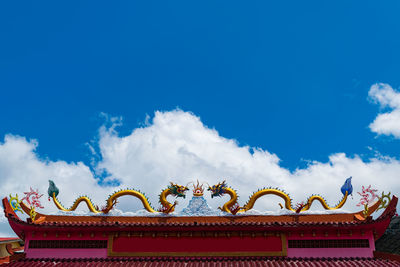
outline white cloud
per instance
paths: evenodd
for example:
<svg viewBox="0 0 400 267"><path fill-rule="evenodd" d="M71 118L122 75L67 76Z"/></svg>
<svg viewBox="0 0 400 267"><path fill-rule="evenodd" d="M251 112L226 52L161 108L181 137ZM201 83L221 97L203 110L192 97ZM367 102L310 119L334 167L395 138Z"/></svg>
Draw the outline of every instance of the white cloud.
<svg viewBox="0 0 400 267"><path fill-rule="evenodd" d="M400 138L400 92L395 91L391 86L387 84L380 83L374 85L370 88L369 95L370 99L381 106L381 108L388 108L391 110L384 113L380 113L375 119L369 126L372 131L379 134L392 135L397 138Z"/></svg>
<svg viewBox="0 0 400 267"><path fill-rule="evenodd" d="M156 208L158 193L171 181L184 184L197 179L213 184L224 179L238 191L240 204L244 204L251 192L265 186L279 187L290 193L295 203L306 200L311 193L318 193L324 196L331 205L336 204L341 197L340 189L346 177L353 176L354 192L360 191L361 185L371 185L381 191L399 193L400 185L397 181L400 170L400 162L393 158L377 156L364 162L359 156L349 157L341 153L331 155L327 163L310 162L307 168L290 171L280 166L278 156L260 148L241 146L234 140L221 137L216 130L206 127L196 115L179 110L167 112L156 112L154 118L141 128L136 128L128 136L119 136L115 126L101 127L98 141L100 161L95 165L95 173L108 173L107 181L116 179L122 184L114 189L133 186L147 193ZM7 135L0 147L0 181L2 185L0 193L3 197L11 193L17 193L21 196L31 186L46 194L48 185L47 179L53 179L60 189L59 197L66 205L70 205L79 194L86 194L92 197L95 202L101 205L113 188L100 186L90 168L82 163L68 163L61 161L42 160L35 152L37 141L29 141L21 137ZM280 199L273 196L266 196L255 206L259 210L278 210ZM134 201L129 197L122 197L117 209L133 211L140 207L139 201ZM350 198L344 209L353 211L361 209L355 206L359 198L356 193L354 199ZM210 199L208 191L206 194L209 205L216 208L229 198ZM178 209L184 208L191 197L190 192L186 200L179 199ZM55 211L54 205L43 199L47 212ZM4 223L0 223L0 232L3 232ZM322 209L316 204L316 209Z"/></svg>
<svg viewBox="0 0 400 267"><path fill-rule="evenodd" d="M187 112L177 110L169 112L156 112L153 122L147 127L135 129L130 135L121 137L114 131L102 130L99 144L103 161L98 164L98 168L106 169L113 177L118 177L123 184L136 184L148 192L152 192L155 188L159 189L170 180L185 183L189 180L197 179L211 183L215 183L224 179L237 190L241 197L241 203L247 200L248 196L259 187L270 186L283 188L293 196L296 202L305 200L307 196L313 193L319 193L326 197L331 204L335 204L341 197L340 188L347 177L352 176L355 189L371 184L380 190L396 192L400 192L400 186L397 181L400 170L400 162L389 157L376 157L364 162L359 156L349 157L342 153L330 155L328 163L311 162L306 169L299 169L293 172L281 167L277 156L259 148L242 147L234 140L221 137L216 130L210 129L203 125L199 117ZM270 197L265 197L257 207L276 209L278 198ZM355 207L357 196L345 207L350 210L359 209ZM215 200L210 200L211 205L216 206Z"/></svg>

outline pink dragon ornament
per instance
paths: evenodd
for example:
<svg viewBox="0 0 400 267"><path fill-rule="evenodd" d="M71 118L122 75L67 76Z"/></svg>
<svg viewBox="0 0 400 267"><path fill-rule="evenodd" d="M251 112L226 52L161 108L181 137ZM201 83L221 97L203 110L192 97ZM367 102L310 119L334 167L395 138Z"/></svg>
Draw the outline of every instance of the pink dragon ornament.
<svg viewBox="0 0 400 267"><path fill-rule="evenodd" d="M31 188L33 187L30 187L30 191L29 192L25 192L24 191L25 197L21 199L21 201L26 200L26 202L30 205L31 209L30 214L31 219L34 221L37 213L36 213L35 209L38 208L44 208L40 202L40 200L39 200L43 195L44 194L39 194L38 189L36 191Z"/></svg>
<svg viewBox="0 0 400 267"><path fill-rule="evenodd" d="M368 206L373 203L374 200L378 198L379 198L377 194L376 193L378 190L371 188L371 185L370 185L367 187L362 186L362 188L361 192L357 192L361 197L360 202L356 205L358 206L362 206L364 207L364 211L363 212L365 217L368 213Z"/></svg>

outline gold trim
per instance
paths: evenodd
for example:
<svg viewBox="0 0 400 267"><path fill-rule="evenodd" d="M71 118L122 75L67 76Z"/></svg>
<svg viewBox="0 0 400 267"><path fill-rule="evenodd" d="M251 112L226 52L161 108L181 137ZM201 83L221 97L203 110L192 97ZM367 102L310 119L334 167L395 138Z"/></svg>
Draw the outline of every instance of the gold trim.
<svg viewBox="0 0 400 267"><path fill-rule="evenodd" d="M107 250L107 256L114 256L112 255L113 253L112 249L113 245L113 238L114 234L112 233L110 233L108 237Z"/></svg>
<svg viewBox="0 0 400 267"><path fill-rule="evenodd" d="M157 251L153 252L115 252L112 250L115 234L110 232L108 240L107 256L163 256L200 256L198 257L207 256L287 256L287 241L286 234L280 233L282 251L265 251L243 252L230 252L226 251L210 252L161 252ZM120 236L127 236L127 234L122 234L122 232Z"/></svg>
<svg viewBox="0 0 400 267"><path fill-rule="evenodd" d="M286 234L282 233L281 233L280 237L281 235L282 247L282 255L275 255L278 256L287 256L287 243L288 245Z"/></svg>
<svg viewBox="0 0 400 267"><path fill-rule="evenodd" d="M133 257L144 256L195 256L199 257L216 256L237 256L235 257L244 256L287 256L283 251L275 252L224 252L220 252L114 252L108 253L108 256L128 257L129 256Z"/></svg>

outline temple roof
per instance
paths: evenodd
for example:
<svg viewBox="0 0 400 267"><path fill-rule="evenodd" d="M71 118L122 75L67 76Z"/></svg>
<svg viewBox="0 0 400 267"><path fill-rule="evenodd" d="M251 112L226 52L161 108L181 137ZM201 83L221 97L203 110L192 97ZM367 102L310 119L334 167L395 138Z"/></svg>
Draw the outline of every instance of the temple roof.
<svg viewBox="0 0 400 267"><path fill-rule="evenodd" d="M183 217L167 216L135 216L131 217L123 216L79 216L57 215L50 215L38 214L38 219L34 222L29 221L25 222L18 218L8 202L7 198L3 199L3 204L6 217L22 226L46 227L50 228L55 227L118 227L149 228L161 227L165 228L186 227L224 227L234 228L239 227L250 227L255 228L262 227L279 228L283 227L288 228L311 227L338 226L345 227L349 226L354 227L361 226L388 220L394 215L398 199L394 196L383 214L377 219L373 221L371 216L362 221L358 220L358 213L324 214L300 214L275 216L259 215L240 215L218 216L189 216Z"/></svg>
<svg viewBox="0 0 400 267"><path fill-rule="evenodd" d="M106 227L114 226L137 227L199 227L203 226L207 227L212 226L216 227L220 226L224 227L263 226L291 227L310 226L360 226L375 223L385 218L380 218L376 220L369 219L364 221L350 220L340 220L340 217L325 215L304 215L305 218L293 216L287 216L288 218L280 216L209 216L187 217L113 217L109 216L105 217L97 216L61 216L51 215L46 217L45 220L39 223L24 222L15 218L10 219L22 222L28 225L32 225L38 227Z"/></svg>

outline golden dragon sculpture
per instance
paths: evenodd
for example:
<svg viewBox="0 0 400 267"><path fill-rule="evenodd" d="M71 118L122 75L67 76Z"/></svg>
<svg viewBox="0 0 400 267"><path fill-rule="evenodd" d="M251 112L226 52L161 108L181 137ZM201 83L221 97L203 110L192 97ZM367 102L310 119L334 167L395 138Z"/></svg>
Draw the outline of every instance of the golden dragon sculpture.
<svg viewBox="0 0 400 267"><path fill-rule="evenodd" d="M74 202L70 208L65 208L60 202L57 198L58 193L59 195L59 190L53 181L49 180L49 186L48 191L49 201L51 197L57 208L63 211L74 211L78 207L81 202L85 202L89 210L94 213L102 213L107 214L116 204L118 198L122 196L129 195L138 198L142 203L144 208L149 212L156 213L156 212L169 213L173 212L177 203L172 204L167 201L167 196L172 195L176 197L181 197L185 198L185 193L188 189L188 187L172 183L165 189L161 193L159 197L159 202L163 206L157 211L153 208L145 194L139 191L132 189L119 190L111 195L109 197L106 201L106 206L101 209L94 205L90 198L86 196L82 196L77 198Z"/></svg>
<svg viewBox="0 0 400 267"><path fill-rule="evenodd" d="M328 205L323 197L318 195L313 195L309 197L305 203L301 203L294 207L292 205L292 201L289 195L283 191L275 188L264 188L253 193L250 197L246 204L242 207L240 207L237 201L237 195L236 191L229 187L227 185L225 181L212 186L209 186L208 190L211 191L211 197L220 197L227 193L231 197L220 209L225 212L234 214L247 211L253 208L257 200L261 197L265 195L275 195L280 197L284 200L286 209L299 213L310 209L311 206L314 201L319 201L325 209L330 210L341 208L345 203L347 199L348 195L352 194L353 189L351 183L352 176L345 181L345 182L341 189L343 196L342 198L336 206L332 207Z"/></svg>

